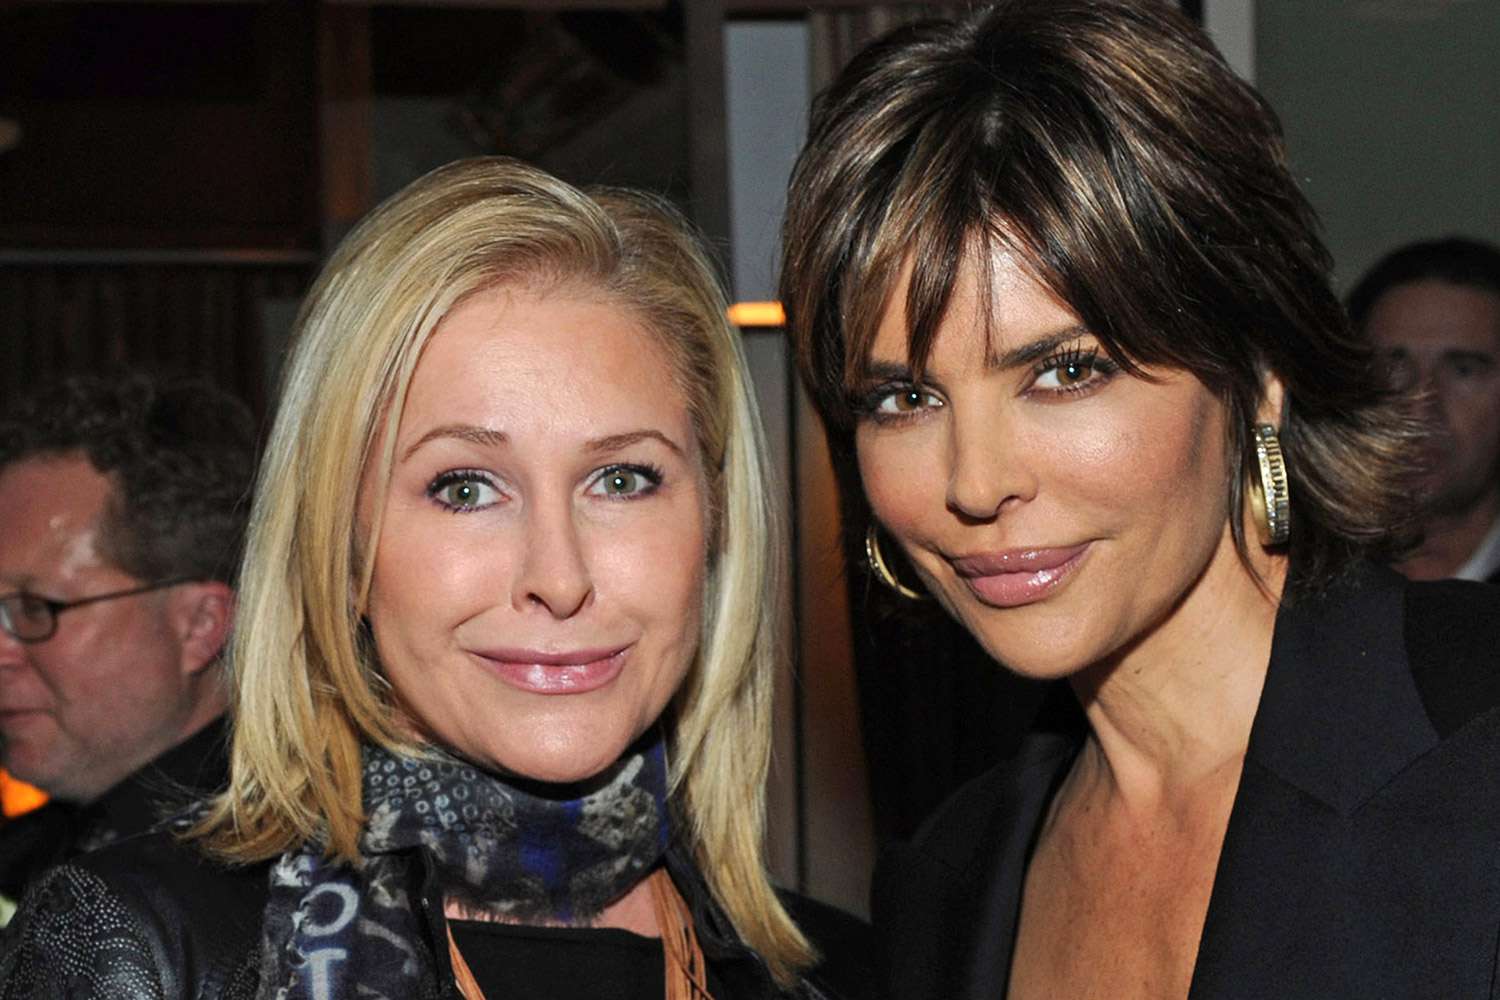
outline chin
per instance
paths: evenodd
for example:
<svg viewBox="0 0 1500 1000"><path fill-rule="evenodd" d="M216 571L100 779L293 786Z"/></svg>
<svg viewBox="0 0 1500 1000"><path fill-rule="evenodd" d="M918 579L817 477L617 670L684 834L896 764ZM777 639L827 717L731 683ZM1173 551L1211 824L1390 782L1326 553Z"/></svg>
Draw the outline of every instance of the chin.
<svg viewBox="0 0 1500 1000"><path fill-rule="evenodd" d="M509 741L504 745L482 747L479 753L470 755L482 766L499 773L546 784L572 784L587 781L606 771L624 755L634 741L631 734L598 735L596 729L591 735L586 726L583 732L570 736L556 733L536 734L538 738L518 743Z"/></svg>
<svg viewBox="0 0 1500 1000"><path fill-rule="evenodd" d="M968 613L955 616L957 623L967 631L998 666L1026 679L1043 682L1067 679L1083 670L1091 663L1089 642L1059 643L1056 638L1069 630L1068 624L1020 618L1033 608L1002 611L981 607L965 608ZM1075 634L1074 639L1084 638Z"/></svg>

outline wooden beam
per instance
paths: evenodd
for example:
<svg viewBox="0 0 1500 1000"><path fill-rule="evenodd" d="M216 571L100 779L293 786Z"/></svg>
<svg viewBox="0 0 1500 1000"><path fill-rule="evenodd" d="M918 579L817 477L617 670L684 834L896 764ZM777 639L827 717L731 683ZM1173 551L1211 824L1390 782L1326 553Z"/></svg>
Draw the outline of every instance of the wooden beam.
<svg viewBox="0 0 1500 1000"><path fill-rule="evenodd" d="M727 116L725 89L724 0L692 0L683 5L687 90L687 116L691 213L694 221L722 257L726 274L733 273L729 253L730 221Z"/></svg>
<svg viewBox="0 0 1500 1000"><path fill-rule="evenodd" d="M887 6L891 6L892 0L724 0L726 14L742 16L805 14L814 10L856 10Z"/></svg>
<svg viewBox="0 0 1500 1000"><path fill-rule="evenodd" d="M318 11L319 148L321 184L320 217L324 250L329 250L375 203L372 125L372 57L368 9L327 5Z"/></svg>
<svg viewBox="0 0 1500 1000"><path fill-rule="evenodd" d="M427 7L509 9L541 12L562 11L639 10L660 10L666 8L668 0L320 0L325 4L339 6ZM699 0L689 0L693 4Z"/></svg>

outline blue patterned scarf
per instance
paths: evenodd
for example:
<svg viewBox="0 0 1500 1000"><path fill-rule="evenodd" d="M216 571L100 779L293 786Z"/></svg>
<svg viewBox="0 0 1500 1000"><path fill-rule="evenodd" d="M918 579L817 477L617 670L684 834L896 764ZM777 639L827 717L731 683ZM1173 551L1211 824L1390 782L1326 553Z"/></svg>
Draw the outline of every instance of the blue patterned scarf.
<svg viewBox="0 0 1500 1000"><path fill-rule="evenodd" d="M358 867L330 862L316 843L284 855L272 866L263 933L259 997L277 1000L402 1000L438 995L433 958L422 931L421 902L408 897L413 865L420 855L446 895L521 922L585 924L644 877L657 865L669 841L665 751L660 740L630 753L585 789L527 785L508 781L451 757L436 761L398 756L370 746L364 752L364 803L367 817Z"/></svg>

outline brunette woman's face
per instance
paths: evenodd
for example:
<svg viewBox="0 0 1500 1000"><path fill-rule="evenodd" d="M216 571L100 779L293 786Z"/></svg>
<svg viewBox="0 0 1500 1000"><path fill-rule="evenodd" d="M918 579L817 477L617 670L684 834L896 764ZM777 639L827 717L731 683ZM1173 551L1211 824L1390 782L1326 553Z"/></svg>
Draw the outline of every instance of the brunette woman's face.
<svg viewBox="0 0 1500 1000"><path fill-rule="evenodd" d="M402 413L378 539L367 613L383 668L408 719L418 735L491 769L547 781L577 781L602 772L657 719L689 670L698 646L705 575L705 486L692 419L659 341L627 309L580 291L500 287L460 302L441 322L420 357Z"/></svg>
<svg viewBox="0 0 1500 1000"><path fill-rule="evenodd" d="M964 266L919 387L913 384L907 362L905 304L910 266L895 287L874 341L856 442L863 485L877 520L904 552L925 586L999 661L1025 676L1060 677L1115 657L1160 629L1193 589L1214 573L1243 573L1228 527L1230 469L1224 405L1185 371L1154 370L1151 381L1123 373L1069 307L1036 281L1014 257L1001 253L993 262L992 313L986 322L974 263Z"/></svg>

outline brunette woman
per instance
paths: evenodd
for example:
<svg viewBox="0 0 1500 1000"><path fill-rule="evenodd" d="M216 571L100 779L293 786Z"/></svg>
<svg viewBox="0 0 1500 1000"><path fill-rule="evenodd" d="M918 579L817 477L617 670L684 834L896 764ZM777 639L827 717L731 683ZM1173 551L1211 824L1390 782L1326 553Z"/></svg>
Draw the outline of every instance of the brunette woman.
<svg viewBox="0 0 1500 1000"><path fill-rule="evenodd" d="M912 25L874 44L819 98L790 193L782 287L804 374L839 449L854 456L871 518L860 525L873 575L913 598L940 603L1006 668L1033 678L1066 678L1081 710L1077 729L1033 734L1017 757L964 789L878 873L874 910L895 997L1334 998L1491 997L1500 929L1500 669L1500 597L1478 584L1410 585L1372 562L1399 550L1409 514L1413 425L1341 313L1313 214L1288 172L1276 118L1173 5L1153 0L1007 0L954 21Z"/></svg>

